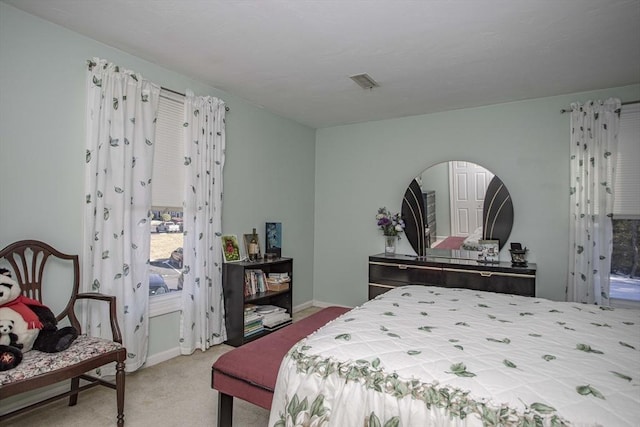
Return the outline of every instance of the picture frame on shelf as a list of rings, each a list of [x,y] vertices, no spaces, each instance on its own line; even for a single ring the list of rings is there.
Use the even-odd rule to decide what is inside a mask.
[[[509,251],[511,256],[512,266],[517,267],[526,267],[528,264],[526,257],[528,250],[526,247],[523,248],[521,243],[515,242],[511,242]]]
[[[236,235],[223,235],[220,237],[222,245],[221,244],[222,249],[224,262],[238,262],[242,260],[242,256],[240,250],[238,239]]]
[[[249,233],[243,235],[244,246],[246,258],[250,260],[250,261],[256,261],[262,259],[262,255],[260,243],[259,235],[257,232],[256,234],[257,252],[256,259],[254,260],[251,259],[250,252],[249,248],[251,240],[253,236],[253,233]]]
[[[265,253],[274,254],[279,259],[282,255],[282,222],[266,222],[265,227]]]
[[[499,263],[499,240],[479,240],[480,251],[478,255],[478,261],[488,263]]]

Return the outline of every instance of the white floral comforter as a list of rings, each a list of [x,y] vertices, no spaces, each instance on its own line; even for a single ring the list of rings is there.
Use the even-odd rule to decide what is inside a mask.
[[[640,310],[602,309],[595,306],[468,290],[418,286],[406,286],[388,292],[341,316],[294,346],[281,363],[268,426],[442,426],[517,425],[640,426]]]
[[[483,231],[482,227],[478,227],[473,233],[466,237],[462,244],[461,248],[465,250],[476,251],[481,251],[482,247],[480,245],[480,240],[483,239]]]

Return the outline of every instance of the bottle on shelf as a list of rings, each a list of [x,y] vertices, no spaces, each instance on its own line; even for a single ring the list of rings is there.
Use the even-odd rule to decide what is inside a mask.
[[[249,243],[248,254],[250,262],[251,261],[256,261],[258,260],[259,248],[258,240],[256,230],[257,229],[253,228],[253,232]]]

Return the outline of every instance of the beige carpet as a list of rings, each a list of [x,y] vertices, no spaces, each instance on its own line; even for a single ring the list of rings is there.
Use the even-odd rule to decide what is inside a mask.
[[[211,366],[218,357],[234,348],[223,344],[211,348],[204,352],[198,350],[191,356],[181,356],[127,375],[126,382],[125,411],[125,425],[132,427],[184,427],[216,426],[217,416],[217,392],[211,388]],[[78,405],[69,408],[67,399],[62,399],[43,407],[9,419],[2,423],[2,427],[96,427],[116,425],[116,414],[115,391],[104,387],[97,387],[79,394]],[[238,399],[234,399],[233,423],[234,427],[266,427],[268,423],[269,411]],[[294,314],[294,321],[316,312],[320,308],[312,307]]]

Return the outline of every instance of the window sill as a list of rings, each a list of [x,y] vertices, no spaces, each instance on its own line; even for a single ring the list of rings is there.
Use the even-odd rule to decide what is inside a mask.
[[[181,309],[181,292],[173,292],[163,295],[159,295],[150,297],[149,302],[149,317],[151,318],[182,310]]]
[[[634,300],[623,299],[611,298],[610,301],[611,307],[618,308],[640,309],[640,301]]]

